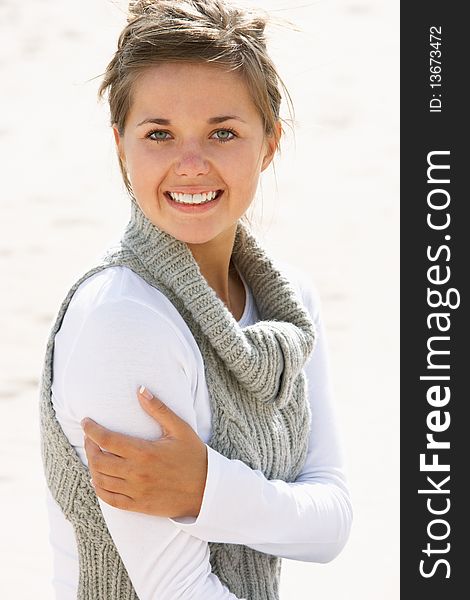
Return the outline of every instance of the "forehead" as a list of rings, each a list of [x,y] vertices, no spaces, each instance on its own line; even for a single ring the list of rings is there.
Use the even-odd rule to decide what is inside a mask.
[[[164,63],[146,68],[135,81],[132,88],[132,104],[130,118],[133,120],[157,115],[169,119],[187,116],[206,118],[222,114],[236,114],[244,119],[256,119],[261,120],[244,78],[236,72],[226,70],[222,66],[199,63]]]

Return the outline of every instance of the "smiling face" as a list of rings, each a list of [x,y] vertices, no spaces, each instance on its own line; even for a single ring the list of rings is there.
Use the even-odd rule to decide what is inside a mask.
[[[226,71],[219,66],[200,63],[163,63],[146,69],[134,84],[132,106],[127,116],[124,134],[120,136],[116,126],[114,132],[120,156],[127,171],[136,200],[144,214],[158,227],[178,239],[191,244],[202,244],[223,236],[233,240],[237,222],[250,206],[256,191],[260,173],[270,164],[276,148],[274,136],[265,136],[263,123],[244,81],[238,74]]]

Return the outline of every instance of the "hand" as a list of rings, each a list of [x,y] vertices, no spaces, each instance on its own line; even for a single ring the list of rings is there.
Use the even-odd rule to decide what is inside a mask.
[[[158,399],[142,386],[138,392],[138,398],[143,409],[159,423],[163,431],[163,436],[154,442],[110,431],[87,417],[81,422],[85,433],[85,449],[94,487],[99,498],[117,508],[166,517],[198,516],[201,507],[207,473],[207,448],[203,442],[189,425]]]

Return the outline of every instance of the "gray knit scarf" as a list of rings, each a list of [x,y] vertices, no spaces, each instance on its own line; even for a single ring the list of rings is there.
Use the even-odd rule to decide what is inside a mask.
[[[120,243],[108,251],[100,263],[86,273],[73,285],[62,304],[48,340],[41,384],[41,441],[43,462],[48,486],[63,512],[75,529],[79,558],[79,600],[129,600],[138,598],[105,524],[95,493],[89,481],[89,473],[68,441],[57,420],[51,401],[51,392],[54,338],[60,327],[69,303],[78,286],[87,278],[105,268],[118,265],[127,267],[165,294],[183,317],[198,344],[203,357],[212,415],[212,436],[207,445],[229,458],[241,460],[251,468],[261,470],[268,479],[295,480],[306,459],[310,419],[305,376],[302,369],[314,346],[314,325],[297,298],[290,284],[278,271],[243,223],[238,222],[232,259],[253,293],[260,315],[260,322],[242,328],[205,280],[187,245],[154,226],[133,201],[131,217]],[[250,600],[277,600],[279,595],[280,558],[256,551],[244,545],[209,543],[212,572],[239,598]]]

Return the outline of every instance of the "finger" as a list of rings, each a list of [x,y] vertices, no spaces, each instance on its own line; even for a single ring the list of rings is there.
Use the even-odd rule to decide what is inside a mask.
[[[91,480],[92,484],[95,489],[99,488],[105,491],[113,493],[118,493],[124,495],[129,495],[130,490],[128,482],[122,478],[110,476],[100,473],[92,473],[92,477]]]
[[[89,418],[84,418],[81,423],[85,435],[97,444],[102,448],[118,456],[123,457],[129,456],[133,451],[141,447],[141,440],[132,436],[115,432],[104,427]]]
[[[135,501],[127,495],[118,493],[110,492],[99,487],[95,487],[95,491],[97,496],[102,500],[113,507],[118,508],[124,510],[135,510]]]
[[[104,451],[90,438],[86,437],[85,440],[84,446],[87,457],[89,470],[95,473],[101,473],[116,477],[125,478],[127,471],[126,460],[113,454]]]
[[[138,398],[144,410],[158,422],[162,428],[165,436],[176,433],[183,428],[187,428],[187,423],[175,413],[163,402],[152,394],[148,389],[141,385],[138,391]]]

